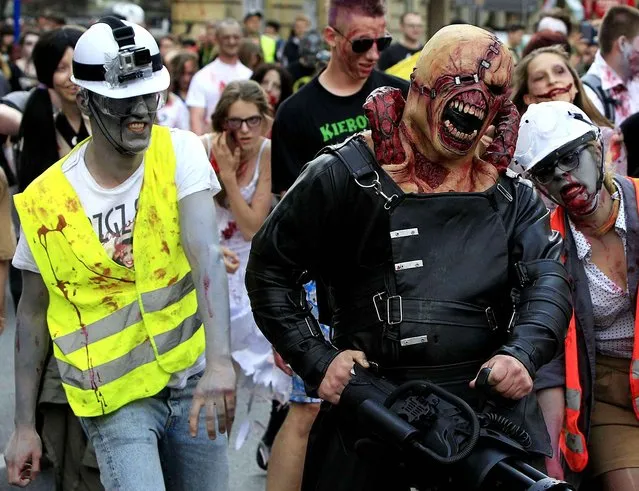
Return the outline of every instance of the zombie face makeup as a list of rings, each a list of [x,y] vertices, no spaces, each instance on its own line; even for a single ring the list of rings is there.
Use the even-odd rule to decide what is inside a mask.
[[[633,78],[639,75],[639,36],[637,36],[631,40],[628,40],[624,38],[620,38],[618,42],[622,43],[621,49],[623,58],[623,62],[628,79]]]
[[[448,159],[457,159],[472,153],[489,125],[496,124],[501,146],[514,149],[517,134],[518,116],[509,103],[508,99],[512,68],[512,58],[506,48],[490,33],[474,26],[463,26],[455,25],[440,30],[427,44],[412,76],[412,83],[404,115],[408,117],[411,130],[419,135],[421,140],[432,145],[432,153]]]
[[[267,93],[269,98],[269,102],[272,107],[276,107],[280,101],[282,89],[281,84],[281,78],[279,72],[276,70],[269,70],[265,75],[260,85],[264,88]]]
[[[335,48],[333,58],[343,72],[355,80],[366,80],[374,69],[380,57],[380,48],[388,47],[387,41],[369,42],[373,40],[386,39],[387,35],[385,18],[383,16],[377,17],[372,17],[351,12],[345,12],[337,17],[341,20],[332,32],[333,42]],[[369,48],[362,52],[365,47]]]
[[[527,105],[554,100],[559,100],[571,103],[574,101],[577,91],[572,74],[563,59],[559,55],[552,53],[541,53],[531,60],[528,66],[528,77],[527,81],[528,93],[524,95],[524,101]]]
[[[112,145],[122,154],[135,155],[143,152],[149,147],[152,125],[157,111],[161,104],[160,94],[153,94],[122,99],[116,99],[108,98],[92,93],[89,102],[96,125]]]
[[[594,212],[598,205],[598,199],[602,178],[603,168],[601,143],[597,141],[590,141],[566,152],[560,157],[549,162],[542,162],[534,167],[529,174],[540,190],[558,204],[563,207],[573,216],[587,216]]]

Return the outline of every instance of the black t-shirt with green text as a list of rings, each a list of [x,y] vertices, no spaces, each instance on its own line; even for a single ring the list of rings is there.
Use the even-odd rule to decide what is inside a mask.
[[[369,94],[378,87],[389,86],[401,89],[406,98],[408,90],[408,82],[390,75],[374,70],[360,91],[350,96],[336,96],[325,89],[316,77],[283,103],[278,109],[272,129],[272,191],[278,194],[288,189],[297,178],[303,166],[314,158],[320,150],[326,146],[342,142],[351,135],[369,129],[368,121],[364,114],[363,105]]]

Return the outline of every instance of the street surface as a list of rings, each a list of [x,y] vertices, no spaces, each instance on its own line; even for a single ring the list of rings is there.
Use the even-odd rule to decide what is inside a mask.
[[[13,374],[14,358],[15,317],[13,313],[13,305],[7,297],[6,311],[7,315],[7,325],[5,331],[0,337],[0,456],[0,491],[16,490],[21,488],[8,486],[3,453],[12,431],[14,414],[14,378]],[[231,447],[229,451],[230,463],[231,491],[263,491],[265,487],[265,473],[257,466],[255,457],[256,445],[264,430],[259,424],[265,425],[268,419],[270,408],[270,401],[255,400],[251,413],[251,420],[257,420],[258,423],[253,423],[248,439],[240,450],[234,450],[235,434],[231,434]],[[238,399],[236,422],[233,430],[237,430],[245,419],[249,393],[245,390],[241,390]],[[33,484],[26,488],[30,491],[54,491],[51,476],[44,473]]]

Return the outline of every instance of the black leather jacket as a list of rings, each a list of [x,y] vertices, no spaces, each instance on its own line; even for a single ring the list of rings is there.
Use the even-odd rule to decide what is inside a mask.
[[[380,199],[357,185],[344,164],[331,154],[324,153],[307,165],[294,185],[274,210],[254,238],[246,274],[246,284],[257,325],[279,353],[305,381],[310,395],[315,393],[330,363],[340,350],[352,348],[367,351],[366,346],[354,346],[344,341],[335,346],[324,339],[317,323],[306,303],[303,285],[311,278],[328,287],[335,310],[348,306],[356,298],[371,298],[379,289],[379,285],[364,286],[361,277],[386,266],[390,255],[388,213]],[[516,264],[524,265],[524,274],[509,275],[522,294],[510,333],[495,353],[511,354],[525,365],[533,377],[537,369],[552,360],[562,347],[571,311],[570,291],[566,273],[559,261],[561,237],[550,230],[548,211],[530,185],[516,177],[506,177],[502,179],[513,200],[503,214],[503,223],[509,243],[509,261],[514,272]]]

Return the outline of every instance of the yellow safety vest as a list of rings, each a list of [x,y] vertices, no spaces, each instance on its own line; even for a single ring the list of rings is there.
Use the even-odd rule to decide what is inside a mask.
[[[204,327],[197,313],[197,301],[190,266],[181,245],[177,193],[175,181],[176,158],[168,128],[153,126],[150,148],[145,153],[144,173],[133,232],[135,263],[133,270],[113,261],[107,254],[85,213],[77,194],[63,173],[62,166],[70,154],[52,166],[14,199],[24,233],[49,294],[47,321],[62,381],[69,402],[76,416],[89,417],[110,413],[135,400],[155,395],[166,386],[172,373],[191,367],[205,349]]]
[[[421,51],[418,52],[403,60],[392,66],[385,71],[388,74],[407,80],[409,80],[412,73],[416,65],[417,60],[421,54]]]
[[[276,41],[268,36],[264,35],[260,35],[260,44],[262,51],[265,63],[274,63],[276,58]]]

